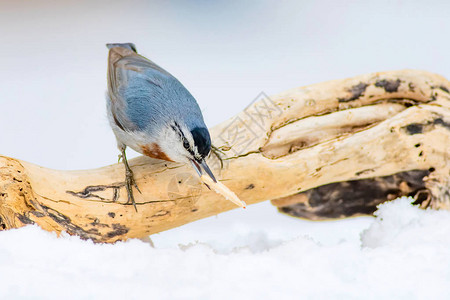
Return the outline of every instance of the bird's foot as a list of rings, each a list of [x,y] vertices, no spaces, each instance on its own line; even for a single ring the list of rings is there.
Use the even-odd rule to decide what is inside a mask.
[[[126,177],[125,180],[125,184],[127,191],[128,196],[128,200],[126,204],[128,204],[132,203],[137,213],[137,208],[133,193],[133,185],[140,194],[141,192],[136,183],[133,172],[130,167],[127,160],[125,152],[125,149],[121,149],[121,153],[122,152],[119,156],[122,160],[124,164],[125,168],[125,173]]]
[[[132,203],[137,213],[137,208],[133,193],[133,185],[139,193],[141,193],[140,189],[138,187],[134,178],[134,175],[131,169],[132,168],[126,167],[126,179],[125,184],[126,182],[126,187],[128,195],[128,199],[127,204],[128,204]]]
[[[211,153],[212,153],[216,156],[219,161],[220,161],[221,169],[223,169],[223,162],[222,155],[226,155],[225,154],[220,148],[216,147],[213,144],[211,147]]]

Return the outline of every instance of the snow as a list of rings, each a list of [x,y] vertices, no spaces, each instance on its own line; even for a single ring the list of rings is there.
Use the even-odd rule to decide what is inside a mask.
[[[185,244],[161,246],[159,240],[154,238],[155,248],[140,240],[131,240],[114,244],[97,244],[67,235],[60,238],[35,226],[29,226],[0,233],[0,297],[7,299],[123,299],[151,298],[156,299],[426,299],[449,299],[450,292],[450,211],[421,210],[410,204],[411,198],[402,198],[395,201],[381,205],[375,218],[365,218],[359,232],[360,239],[355,239],[351,230],[332,243],[324,244],[313,237],[302,234],[286,239],[281,235],[277,238],[264,232],[248,232],[244,235],[235,227],[230,228],[230,236],[241,237],[222,245],[202,239]],[[314,224],[325,224],[329,232],[339,236],[340,227],[337,222],[307,223]],[[351,227],[359,222],[344,222]],[[210,239],[221,239],[211,233]]]

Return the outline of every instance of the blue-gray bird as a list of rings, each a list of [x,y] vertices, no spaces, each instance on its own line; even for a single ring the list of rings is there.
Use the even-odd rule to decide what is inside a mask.
[[[108,87],[107,112],[109,121],[116,138],[126,172],[126,186],[128,194],[128,203],[132,202],[137,212],[136,204],[133,195],[133,185],[139,191],[133,176],[133,173],[127,162],[125,151],[127,146],[138,152],[153,158],[191,164],[200,176],[205,172],[216,182],[213,174],[207,165],[205,160],[211,149],[210,134],[204,122],[201,111],[196,101],[186,88],[172,75],[151,61],[137,53],[135,45],[131,43],[115,44],[106,44],[109,50],[108,65]]]

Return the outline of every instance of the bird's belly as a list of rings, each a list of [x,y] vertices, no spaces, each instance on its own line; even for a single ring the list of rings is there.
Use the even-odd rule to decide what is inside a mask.
[[[119,144],[123,144],[144,155],[143,150],[140,146],[144,144],[148,143],[148,139],[144,138],[141,133],[127,132],[126,132],[117,127],[118,128],[113,127],[113,131]]]
[[[162,151],[158,144],[154,143],[146,145],[144,145],[140,146],[141,149],[143,154],[150,157],[163,160],[169,161],[173,161],[174,160],[170,159],[166,153]]]
[[[113,130],[115,134],[118,141],[126,146],[131,148],[137,152],[142,154],[153,158],[158,159],[169,161],[173,161],[167,154],[163,152],[157,143],[146,135],[142,133],[138,132],[126,132],[118,128],[114,128]]]

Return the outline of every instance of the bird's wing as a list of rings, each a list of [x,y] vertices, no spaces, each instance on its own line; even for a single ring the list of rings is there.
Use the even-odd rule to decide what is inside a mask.
[[[129,118],[125,111],[126,109],[126,104],[120,87],[129,87],[129,83],[138,75],[141,74],[146,77],[147,82],[158,86],[158,83],[152,82],[152,78],[145,76],[144,73],[152,70],[164,75],[172,76],[169,73],[151,61],[138,54],[130,49],[122,47],[114,47],[110,49],[108,63],[108,90],[111,112],[115,122],[121,129],[128,131],[135,131],[139,126]]]

